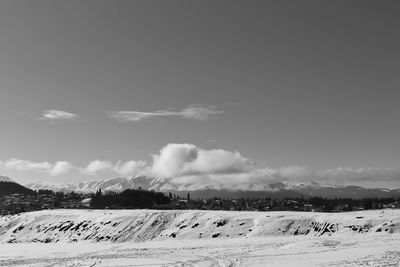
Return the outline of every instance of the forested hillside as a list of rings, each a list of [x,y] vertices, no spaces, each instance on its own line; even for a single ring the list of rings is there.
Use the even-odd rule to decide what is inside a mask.
[[[34,195],[37,193],[36,192],[21,185],[17,183],[13,182],[0,181],[0,197],[17,193],[27,195]]]

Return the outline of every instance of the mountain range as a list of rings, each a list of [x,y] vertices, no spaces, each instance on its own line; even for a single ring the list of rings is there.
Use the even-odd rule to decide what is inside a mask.
[[[45,189],[49,190],[66,192],[93,193],[100,189],[104,192],[111,191],[121,191],[134,188],[138,189],[151,190],[166,192],[170,192],[185,197],[189,192],[192,199],[198,199],[215,197],[228,198],[258,198],[269,197],[274,198],[297,197],[316,197],[316,196],[328,198],[364,198],[375,197],[379,198],[400,197],[400,189],[374,188],[366,188],[358,186],[333,186],[321,185],[315,182],[295,183],[284,181],[286,182],[274,183],[268,184],[256,190],[230,190],[218,188],[211,186],[184,186],[171,184],[168,180],[141,176],[126,178],[116,178],[90,182],[83,182],[60,184],[30,183],[25,186],[31,189],[36,190]]]

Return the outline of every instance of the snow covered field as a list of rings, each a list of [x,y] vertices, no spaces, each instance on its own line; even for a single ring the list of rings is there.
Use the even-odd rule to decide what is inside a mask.
[[[264,212],[185,211],[122,210],[51,210],[0,217],[0,266],[399,266],[400,258],[400,210],[365,211],[345,213]]]

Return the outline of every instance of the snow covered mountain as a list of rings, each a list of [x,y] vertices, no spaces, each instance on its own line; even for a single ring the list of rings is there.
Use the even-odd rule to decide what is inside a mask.
[[[147,190],[152,190],[168,192],[170,191],[179,192],[197,191],[202,192],[225,191],[231,192],[234,190],[225,190],[222,188],[210,185],[177,185],[170,183],[165,179],[154,178],[143,176],[135,176],[137,177],[121,178],[115,178],[89,182],[83,182],[60,184],[34,183],[27,184],[26,187],[35,190],[42,190],[40,189],[66,192],[93,193],[100,189],[104,192],[109,191],[122,191],[127,189],[140,188]],[[254,192],[258,191],[263,192],[277,192],[290,190],[296,186],[288,183],[273,183],[255,187],[257,190],[237,190],[243,192]]]
[[[104,192],[109,191],[116,191],[114,192],[122,191],[127,189],[140,188],[147,190],[153,190],[162,191],[163,187],[166,183],[166,181],[162,179],[152,179],[147,177],[141,176],[135,176],[137,177],[123,178],[115,178],[97,181],[60,184],[33,183],[25,185],[34,190],[49,190],[65,192],[72,192],[72,191],[80,193],[93,193],[100,189]]]
[[[370,188],[365,188],[357,186],[331,186],[321,185],[315,182],[309,182],[295,183],[286,181],[279,183],[268,184],[261,187],[256,187],[256,190],[230,190],[208,186],[198,186],[192,185],[184,186],[171,184],[165,179],[152,178],[144,176],[137,176],[128,178],[116,178],[98,181],[61,184],[51,184],[35,183],[27,184],[26,187],[35,190],[46,189],[56,191],[68,192],[93,193],[100,189],[104,192],[109,191],[122,191],[127,189],[140,188],[147,190],[152,190],[166,192],[171,192],[183,196],[190,192],[192,198],[207,198],[216,196],[227,198],[262,198],[269,194],[272,198],[295,197],[307,197],[318,196],[330,198],[355,198],[376,197],[381,198],[388,197],[400,197],[400,189]]]

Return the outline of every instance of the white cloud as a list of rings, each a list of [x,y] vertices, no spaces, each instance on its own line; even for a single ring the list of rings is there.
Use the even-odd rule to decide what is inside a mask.
[[[50,172],[50,173],[52,176],[56,176],[68,173],[69,172],[75,168],[75,167],[68,162],[66,161],[59,161],[55,163],[55,164],[52,168]]]
[[[104,160],[94,160],[89,163],[85,168],[80,169],[82,173],[89,175],[94,175],[104,172],[118,174],[126,177],[129,176],[137,175],[143,172],[146,168],[146,161],[138,161],[130,160],[125,162],[119,161],[114,164],[110,161]]]
[[[113,167],[111,161],[94,160],[95,161],[91,161],[86,167],[87,168],[82,169],[82,172],[89,175],[94,175],[102,171],[106,171],[112,169]]]
[[[243,157],[237,152],[232,152],[219,149],[211,150],[204,150],[190,144],[169,144],[160,150],[159,154],[153,156],[152,172],[157,176],[166,178],[170,178],[188,175],[216,174],[237,173],[248,171],[254,168],[254,163],[251,161]]]
[[[131,161],[124,162],[124,163],[119,161],[114,167],[113,170],[117,173],[123,176],[128,176],[137,175],[144,171],[147,165],[145,161],[139,161],[129,160]]]
[[[181,111],[161,110],[153,112],[129,111],[110,111],[109,114],[110,117],[116,119],[121,122],[127,122],[131,121],[132,122],[139,121],[153,117],[178,116],[186,119],[199,120],[205,120],[209,119],[212,114],[219,114],[223,111],[216,110],[216,106],[206,106],[194,105],[190,105]]]
[[[188,119],[199,120],[205,120],[209,119],[210,115],[223,113],[223,111],[216,110],[216,106],[207,106],[205,107],[197,105],[190,105],[178,113],[179,114],[176,114]]]
[[[88,163],[86,167],[77,167],[66,161],[58,161],[54,163],[46,162],[35,162],[28,160],[13,158],[6,161],[0,161],[0,171],[10,171],[34,173],[43,175],[54,176],[58,176],[68,174],[75,174],[94,175],[102,173],[104,174],[113,175],[118,174],[126,177],[141,174],[146,171],[147,165],[145,161],[138,161],[130,160],[125,162],[119,161],[114,164],[110,161],[104,160],[94,160]]]
[[[238,152],[234,152],[218,149],[205,150],[190,144],[169,144],[161,149],[159,153],[153,156],[153,162],[151,168],[151,174],[155,176],[169,179],[171,183],[178,185],[184,185],[211,186],[215,188],[236,189],[250,189],[258,186],[258,188],[266,188],[271,183],[279,182],[285,179],[294,179],[299,180],[307,178],[310,172],[302,167],[295,166],[278,169],[264,168],[257,167],[253,161],[244,157]]]
[[[51,121],[49,122],[66,121],[73,121],[78,119],[80,115],[60,110],[45,110],[39,119],[44,120]]]
[[[26,172],[24,171],[31,171],[48,172],[52,170],[53,166],[51,163],[47,162],[35,162],[13,158],[4,163],[4,167],[7,169]]]
[[[115,111],[110,111],[109,114],[110,117],[116,119],[121,122],[135,121],[139,121],[144,119],[156,116],[161,116],[161,115],[153,113],[149,113],[133,111],[119,111],[113,112]]]
[[[52,176],[56,176],[67,173],[74,168],[71,164],[65,161],[60,161],[53,164],[48,162],[34,162],[27,160],[13,158],[1,163],[0,165],[3,169],[8,170],[24,172],[35,172],[47,174]]]

